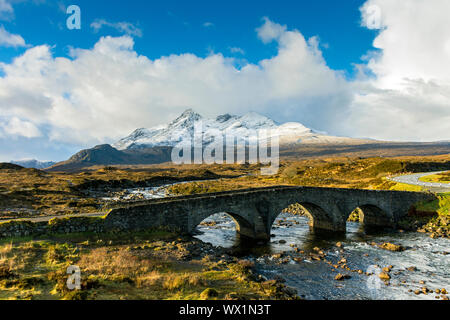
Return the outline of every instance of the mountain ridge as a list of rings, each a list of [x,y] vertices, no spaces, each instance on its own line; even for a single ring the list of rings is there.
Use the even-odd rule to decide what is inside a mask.
[[[82,150],[67,160],[56,164],[45,170],[52,171],[75,171],[94,166],[127,165],[147,165],[171,162],[171,153],[174,146],[184,141],[190,142],[194,133],[194,127],[197,122],[202,121],[203,149],[213,141],[214,131],[225,134],[231,131],[234,136],[241,137],[248,135],[251,130],[266,129],[273,130],[280,138],[280,157],[288,158],[293,157],[306,159],[310,158],[340,156],[369,156],[432,155],[437,154],[450,153],[450,143],[446,142],[434,143],[411,143],[393,142],[330,136],[314,131],[297,122],[291,122],[279,124],[269,118],[254,112],[239,116],[228,114],[219,115],[214,119],[207,119],[196,113],[192,109],[188,109],[170,123],[150,128],[138,128],[128,136],[111,145],[103,144],[90,149]]]
[[[18,165],[25,168],[44,169],[52,166],[56,164],[56,162],[52,161],[42,161],[34,159],[23,159],[25,160],[11,161],[9,162],[12,164]]]
[[[280,139],[280,144],[311,143],[347,143],[369,141],[366,139],[357,139],[345,137],[340,137],[330,136],[320,133],[309,128],[298,122],[291,122],[280,124],[265,116],[254,112],[250,112],[240,116],[228,114],[220,115],[214,119],[205,118],[191,109],[187,109],[178,117],[170,123],[150,128],[140,128],[136,130],[128,136],[111,145],[118,150],[122,150],[138,148],[148,148],[160,146],[168,146],[173,147],[184,141],[190,141],[196,125],[202,126],[203,144],[206,145],[212,142],[214,135],[220,132],[223,136],[227,134],[237,137],[249,137],[259,130],[268,130],[272,136],[278,136]]]

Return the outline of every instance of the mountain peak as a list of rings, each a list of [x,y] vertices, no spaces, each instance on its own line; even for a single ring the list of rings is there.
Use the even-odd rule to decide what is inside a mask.
[[[239,121],[247,127],[264,128],[273,128],[277,127],[277,124],[271,119],[267,117],[256,112],[251,111],[245,114],[244,116],[240,117]]]
[[[194,111],[193,109],[187,109],[177,118],[172,122],[171,122],[169,126],[171,127],[184,126],[193,124],[194,122],[199,120],[202,119],[202,116]]]
[[[149,148],[156,147],[173,147],[183,141],[191,141],[195,125],[203,120],[203,135],[205,139],[204,144],[207,145],[213,140],[209,139],[214,136],[218,130],[225,134],[236,135],[234,136],[245,137],[261,129],[269,129],[271,135],[280,137],[280,143],[315,143],[348,141],[345,138],[331,137],[326,136],[312,130],[296,122],[279,125],[273,120],[268,117],[255,112],[249,112],[242,116],[227,114],[220,115],[214,119],[205,119],[199,114],[192,109],[187,109],[177,118],[169,124],[147,129],[138,129],[130,135],[122,139],[113,145],[118,150]]]
[[[188,109],[187,109],[177,118],[197,118],[199,119],[203,117],[192,109],[190,108]]]
[[[181,115],[182,116],[184,116],[194,114],[198,114],[191,108],[189,108],[185,110]]]
[[[235,119],[238,117],[234,115],[231,115],[227,113],[228,114],[219,115],[216,119],[217,122],[222,123],[226,122],[231,119],[233,118]]]
[[[141,128],[137,129],[130,135],[137,139],[138,138],[145,136],[145,135],[149,133],[148,132],[149,130],[145,128]]]

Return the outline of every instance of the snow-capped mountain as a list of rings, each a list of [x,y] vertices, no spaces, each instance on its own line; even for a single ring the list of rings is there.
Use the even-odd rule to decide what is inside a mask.
[[[26,159],[28,160],[12,161],[10,163],[22,166],[22,167],[27,168],[44,169],[49,167],[55,164],[57,162],[49,161],[41,161],[33,159]]]
[[[147,129],[143,128],[136,130],[130,135],[112,145],[119,150],[136,149],[166,146],[173,147],[184,141],[190,141],[194,134],[194,129],[197,124],[201,124],[203,136],[203,144],[206,145],[211,142],[218,133],[223,135],[227,134],[237,137],[248,137],[253,132],[263,129],[267,129],[270,135],[279,137],[281,145],[304,143],[350,143],[361,140],[323,135],[310,129],[299,123],[292,122],[279,125],[274,121],[267,117],[254,112],[248,113],[242,116],[226,114],[218,116],[216,119],[207,119],[196,113],[192,109],[188,109],[172,122],[168,124]]]
[[[299,123],[294,122],[279,124],[267,117],[253,112],[240,116],[225,114],[213,119],[207,119],[189,109],[169,124],[146,129],[138,129],[127,137],[122,139],[113,145],[101,145],[88,149],[82,150],[67,160],[56,164],[45,170],[56,171],[78,171],[88,167],[123,165],[147,165],[173,162],[173,147],[180,147],[180,141],[183,148],[183,156],[185,149],[184,141],[190,143],[193,136],[198,136],[200,132],[193,132],[201,126],[201,134],[203,147],[207,147],[217,135],[236,137],[240,139],[253,136],[259,129],[266,129],[270,135],[279,137],[280,147],[280,157],[307,159],[322,157],[343,156],[374,156],[382,154],[388,155],[393,154],[398,156],[407,155],[444,154],[448,153],[448,143],[435,143],[432,149],[430,144],[406,143],[396,143],[365,139],[356,139],[330,136],[310,129]]]

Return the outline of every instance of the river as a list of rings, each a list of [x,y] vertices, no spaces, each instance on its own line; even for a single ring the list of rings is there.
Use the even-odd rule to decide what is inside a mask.
[[[287,285],[298,290],[299,295],[307,299],[343,300],[352,299],[392,300],[397,299],[436,299],[437,294],[432,293],[416,295],[413,291],[425,287],[432,289],[450,288],[450,239],[432,239],[422,233],[386,231],[366,236],[359,223],[348,222],[346,235],[338,237],[315,236],[310,232],[307,218],[286,213],[281,213],[272,230],[273,238],[269,244],[250,247],[240,244],[240,240],[236,235],[234,222],[223,213],[208,218],[209,222],[216,221],[216,226],[199,226],[196,238],[220,247],[232,248],[235,253],[256,263],[258,271],[269,279],[278,275],[285,279]],[[326,253],[326,259],[336,263],[343,258],[348,259],[348,265],[354,270],[360,269],[374,274],[379,273],[381,268],[392,265],[391,280],[388,286],[375,275],[371,276],[347,271],[333,271],[330,265],[322,261],[310,260],[308,255],[316,246]],[[372,242],[380,243],[389,242],[402,245],[407,249],[402,252],[391,252],[371,245]],[[348,273],[352,278],[342,281],[333,280],[338,273]],[[274,259],[273,255],[284,253],[284,259]],[[295,246],[306,253],[300,254],[294,251]],[[342,243],[343,251],[335,245],[338,241]],[[407,271],[412,266],[416,267],[417,271]],[[277,226],[279,220],[283,225]],[[297,261],[292,260],[295,256]],[[424,280],[425,284],[419,283]]]

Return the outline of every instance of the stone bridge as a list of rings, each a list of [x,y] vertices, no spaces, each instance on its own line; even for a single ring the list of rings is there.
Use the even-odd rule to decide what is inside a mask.
[[[367,227],[396,227],[398,221],[408,214],[409,209],[415,204],[422,201],[434,200],[436,196],[430,193],[366,190],[331,188],[278,186],[270,187],[186,196],[175,197],[151,200],[111,210],[105,221],[109,228],[117,229],[138,230],[163,226],[191,234],[203,220],[216,213],[226,213],[234,219],[238,233],[249,238],[269,240],[272,226],[279,213],[292,204],[300,204],[306,211],[310,221],[310,226],[313,231],[324,230],[338,232],[346,232],[346,222],[350,214],[358,207],[362,212],[361,222]]]

